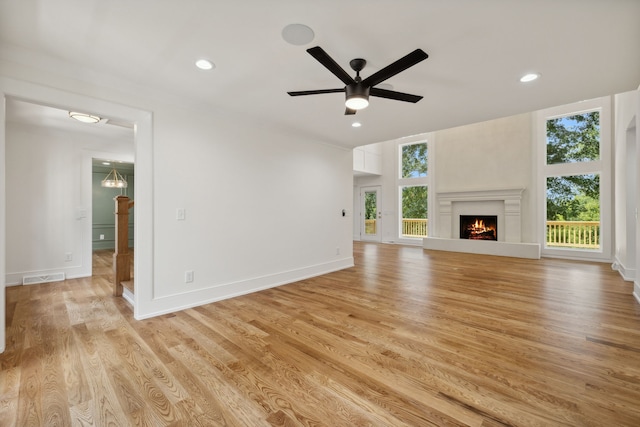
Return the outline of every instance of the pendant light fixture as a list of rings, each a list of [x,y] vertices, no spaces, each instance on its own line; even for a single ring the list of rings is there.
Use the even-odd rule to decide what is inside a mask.
[[[114,188],[127,188],[128,184],[122,175],[114,168],[113,168],[105,178],[101,182],[101,187]]]

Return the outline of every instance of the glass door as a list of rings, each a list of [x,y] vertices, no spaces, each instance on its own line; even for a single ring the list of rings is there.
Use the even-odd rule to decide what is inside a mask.
[[[380,186],[374,187],[363,187],[361,190],[361,240],[370,241],[381,241],[380,227],[381,219],[381,212],[379,206],[379,200]]]

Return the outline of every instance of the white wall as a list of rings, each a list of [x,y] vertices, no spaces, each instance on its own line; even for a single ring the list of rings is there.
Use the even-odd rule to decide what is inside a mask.
[[[15,64],[4,64],[0,84],[0,91],[9,96],[102,113],[106,118],[112,113],[136,123],[136,273],[136,318],[143,318],[309,277],[353,265],[351,219],[342,217],[341,211],[352,207],[352,152],[317,140],[300,140],[292,138],[286,131],[263,126],[245,116],[207,109],[190,110],[158,100],[143,98],[130,91],[123,93],[116,89],[90,85]],[[184,283],[184,270],[194,270],[195,282]],[[186,221],[176,221],[176,208],[186,208]],[[4,148],[5,140],[3,132],[0,136],[0,149]],[[5,304],[1,304],[0,319],[4,319]],[[1,244],[5,245],[6,237],[2,226]],[[5,277],[6,269],[1,265],[0,277]],[[4,179],[0,176],[0,189],[4,188]],[[0,122],[4,127],[4,114]],[[0,256],[4,260],[4,248]]]
[[[615,166],[614,170],[615,190],[615,266],[626,280],[633,280],[636,276],[636,239],[635,226],[636,222],[635,211],[637,204],[636,196],[638,167],[637,156],[637,132],[636,123],[638,90],[615,95],[614,122],[614,158]]]
[[[6,100],[3,96],[0,100],[0,200],[6,201],[6,185],[5,181],[6,171],[5,153],[6,149],[6,139],[3,137],[6,133],[6,129],[4,117],[5,117]],[[6,209],[0,209],[0,278],[4,278],[6,269],[6,215]],[[0,287],[0,353],[4,352],[6,345],[5,339],[6,335],[6,325],[5,321],[6,309],[6,294],[4,280]]]
[[[396,179],[397,171],[397,144],[430,140],[430,156],[437,158],[429,172],[435,176],[435,188],[429,188],[430,196],[435,192],[464,191],[515,188],[525,188],[522,203],[522,242],[536,243],[535,222],[535,192],[534,187],[532,153],[534,141],[532,126],[532,113],[513,116],[391,141],[382,143],[382,176],[359,176],[353,180],[357,189],[363,186],[382,185],[381,208],[383,214],[381,226],[382,242],[391,242],[398,241],[398,202]],[[438,216],[438,206],[432,202],[429,207],[429,226],[430,234],[436,231],[435,220]],[[354,203],[354,217],[359,214]]]
[[[434,133],[435,154],[437,159],[437,165],[435,185],[435,192],[450,192],[518,188],[524,188],[521,207],[522,211],[522,242],[534,244],[538,240],[535,231],[535,212],[534,208],[535,194],[532,167],[532,153],[534,141],[532,130],[532,114],[527,113],[440,131]],[[430,209],[429,218],[438,218],[438,205]]]
[[[156,173],[154,183],[156,189],[154,251],[156,259],[165,261],[156,264],[155,275],[164,279],[155,282],[154,300],[166,310],[189,305],[194,301],[217,299],[299,279],[352,265],[351,221],[340,213],[352,205],[351,181],[352,157],[349,150],[292,139],[285,133],[255,125],[246,126],[230,123],[228,116],[217,120],[215,115],[198,115],[191,111],[156,112],[154,147]],[[195,282],[184,284],[185,270],[194,270]],[[186,209],[186,221],[176,221],[176,208]]]
[[[6,285],[22,284],[22,276],[41,275],[63,272],[67,278],[91,276],[90,226],[91,222],[91,192],[83,191],[87,184],[87,177],[83,174],[91,160],[91,153],[113,152],[133,158],[133,138],[117,144],[84,134],[65,132],[37,126],[29,126],[8,122],[6,126],[6,237],[6,244],[11,249],[6,256]],[[72,254],[72,261],[65,260],[65,254]],[[81,210],[85,216],[80,215]]]
[[[636,174],[636,195],[635,202],[636,200],[635,213],[636,243],[636,272],[640,264],[640,216],[637,214],[640,209],[640,170]],[[636,94],[636,113],[635,117],[636,127],[636,165],[640,165],[640,87],[639,87]],[[640,275],[637,273],[634,282],[634,295],[637,301],[640,303]]]

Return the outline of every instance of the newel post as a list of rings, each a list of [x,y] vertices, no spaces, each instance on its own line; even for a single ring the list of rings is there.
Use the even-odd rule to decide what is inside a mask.
[[[114,284],[113,292],[114,296],[121,296],[123,291],[122,282],[130,280],[131,256],[128,245],[128,226],[129,210],[130,206],[129,197],[122,195],[114,197],[115,205],[115,253],[113,254]]]

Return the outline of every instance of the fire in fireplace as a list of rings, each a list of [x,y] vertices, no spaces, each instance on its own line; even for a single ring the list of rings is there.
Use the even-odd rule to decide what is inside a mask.
[[[492,240],[497,241],[497,216],[484,216],[464,215],[460,215],[460,239],[483,240]]]

